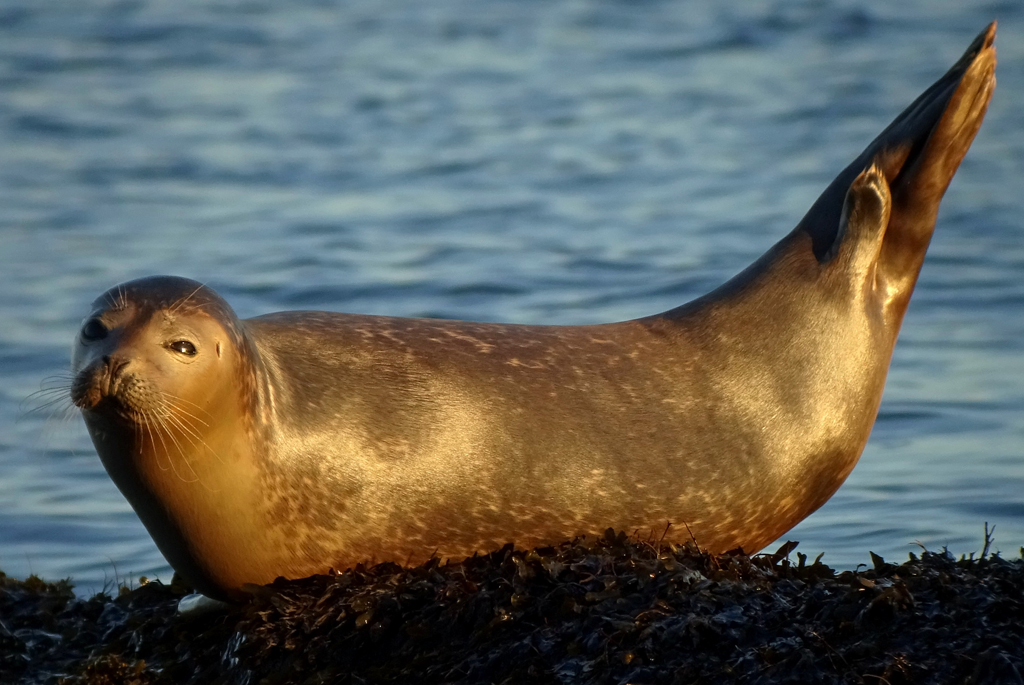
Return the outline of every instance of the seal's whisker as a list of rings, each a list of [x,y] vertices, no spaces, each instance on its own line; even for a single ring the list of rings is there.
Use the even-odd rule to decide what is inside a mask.
[[[74,404],[69,402],[62,411],[61,422],[62,424],[66,425],[79,416],[78,408]]]
[[[48,410],[45,421],[48,423],[51,421],[58,421],[63,424],[75,416],[77,408],[72,404],[68,398],[59,398],[48,402],[45,406],[36,408],[35,412],[44,409]]]
[[[67,402],[54,404],[51,408],[44,421],[44,430],[58,430],[63,429],[71,424],[78,414],[77,408],[69,401],[65,401]]]
[[[171,412],[167,412],[165,407],[161,407],[162,411],[154,412],[157,416],[157,420],[160,428],[175,445],[182,460],[188,468],[191,473],[195,476],[195,480],[185,482],[195,482],[199,480],[199,477],[192,465],[194,458],[190,459],[189,455],[183,449],[181,443],[174,437],[174,425],[168,421],[175,418]],[[181,433],[181,436],[187,438],[187,435]],[[190,440],[189,441],[194,447],[195,443]]]
[[[207,450],[219,459],[213,449],[203,440],[202,430],[192,422],[197,422],[208,428],[209,424],[176,405],[171,399],[175,396],[163,392],[161,399],[163,412],[162,417],[178,427],[184,437],[188,438],[192,445],[202,444]]]
[[[30,408],[25,408],[24,403],[29,399],[23,400],[22,406],[19,407],[19,418],[35,414],[41,413],[60,405],[66,402],[70,406],[74,406],[71,401],[70,397],[63,393],[58,396],[50,398]],[[40,393],[38,399],[42,399],[42,393]]]
[[[175,465],[175,459],[171,454],[166,440],[164,438],[164,433],[163,426],[161,421],[154,411],[148,411],[146,415],[150,418],[149,424],[153,433],[160,441],[164,453],[168,460],[171,469],[179,479],[184,480],[179,474]]]
[[[72,386],[72,379],[62,379],[61,384],[50,384],[39,388],[40,389],[29,394],[25,399],[29,400],[37,396],[42,395],[58,393],[64,393],[69,394]]]
[[[144,426],[149,439],[152,451],[155,455],[158,468],[163,471],[169,471],[173,466],[170,455],[164,454],[168,461],[166,468],[161,462],[160,457],[161,452],[156,445],[156,440],[153,433],[153,429],[149,420],[147,420],[147,412],[137,413],[133,412],[133,419],[135,420],[136,430],[141,426]]]
[[[49,385],[56,382],[63,383],[73,381],[76,375],[70,372],[63,372],[44,377],[40,382],[41,387],[45,389]]]
[[[198,474],[192,466],[191,461],[195,461],[195,457],[190,461],[179,443],[174,438],[172,432],[173,424],[166,426],[168,435],[175,443],[178,448],[179,452],[189,469],[196,477],[194,481],[185,481],[188,482],[198,482],[209,492],[213,493],[218,491],[209,486],[206,482],[201,479]],[[212,454],[220,461],[219,456],[199,437],[199,442]],[[169,413],[162,418],[181,425],[173,414]],[[187,434],[181,432],[181,437],[186,438],[194,448],[197,443],[190,438]]]
[[[198,303],[193,303],[189,305],[190,311],[202,311],[208,307],[215,305],[211,302],[200,302]]]
[[[75,408],[71,400],[71,385],[73,381],[73,374],[68,373],[52,375],[44,378],[40,383],[40,389],[26,396],[19,404],[16,422],[39,415],[44,415],[47,428],[58,414],[62,416],[61,425],[66,425],[74,413]]]
[[[198,286],[187,296],[171,306],[168,310],[170,314],[176,313],[180,309],[207,284],[204,282]]]
[[[180,430],[182,437],[186,438],[193,447],[197,447],[201,445],[219,461],[223,463],[219,455],[203,440],[201,436],[183,422],[177,417],[169,415],[167,418],[172,421]]]
[[[64,396],[50,401],[44,405],[22,414],[16,418],[16,422],[25,419],[31,415],[44,413],[43,425],[38,435],[41,444],[49,446],[49,438],[55,434],[67,429],[71,423],[78,415],[78,410],[71,402],[69,397]]]
[[[204,428],[210,426],[205,422],[177,406],[171,401],[163,397],[163,406],[166,411],[166,418],[174,420],[182,429],[201,441],[202,430],[195,423],[201,424]]]
[[[173,394],[166,391],[161,390],[161,394],[166,397],[183,402],[192,406],[200,410],[209,415],[203,408],[202,406],[185,398]]]
[[[221,464],[225,463],[220,454],[208,445],[202,437],[202,431],[192,423],[193,419],[207,426],[207,424],[192,416],[184,412],[184,416],[179,415],[174,412],[169,412],[167,418],[175,421],[182,429],[191,435],[211,453]],[[182,410],[172,407],[176,412],[182,412]]]
[[[172,413],[167,413],[163,418],[168,422],[169,426],[177,427],[182,436],[189,441],[192,446],[195,447],[201,444],[212,452],[209,447],[202,438],[200,434],[196,433],[195,430],[181,419]]]
[[[180,445],[170,432],[166,428],[161,418],[153,413],[156,424],[154,428],[164,448],[175,474],[182,482],[189,483],[197,481],[198,477],[188,460],[184,455]],[[176,465],[176,461],[171,454],[164,437],[165,433],[174,444],[185,464],[194,476],[194,480],[189,480],[184,477],[179,472]]]
[[[165,392],[162,392],[162,398],[166,405],[171,407],[178,412],[185,415],[191,419],[196,421],[207,427],[211,425],[194,414],[182,407],[180,403],[185,402],[196,407],[199,407],[193,403]],[[198,408],[212,420],[214,417],[200,407]]]
[[[184,482],[191,483],[201,482],[201,480],[193,467],[182,446],[179,441],[175,438],[173,433],[169,427],[165,427],[164,431],[176,449],[182,461],[192,475],[191,479],[185,478],[175,470],[176,475]]]
[[[111,307],[114,311],[127,309],[128,305],[127,290],[124,284],[121,284],[116,287],[116,293],[108,293],[106,298]]]
[[[67,383],[60,386],[42,388],[26,396],[23,401],[31,401],[38,397],[57,394],[58,395],[70,395],[71,383]]]
[[[21,407],[31,403],[38,399],[56,395],[57,396],[66,396],[70,397],[72,382],[70,378],[68,379],[63,379],[59,385],[55,384],[51,384],[31,393],[24,398],[20,404]]]
[[[37,435],[40,446],[52,447],[51,439],[55,436],[61,434],[68,435],[67,431],[73,420],[80,414],[68,395],[64,394],[48,401],[30,410],[21,412],[16,416],[15,423],[27,421],[30,417],[37,420],[42,417],[42,426]]]
[[[202,429],[193,422],[192,418],[185,415],[179,415],[175,410],[170,412],[167,418],[172,420],[183,430],[196,439],[202,441]]]

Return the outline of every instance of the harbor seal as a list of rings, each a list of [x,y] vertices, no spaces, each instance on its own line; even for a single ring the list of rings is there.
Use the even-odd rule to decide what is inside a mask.
[[[423,562],[432,556],[459,557],[492,550],[511,540],[522,546],[548,544],[606,529],[668,531],[667,540],[694,539],[710,552],[758,551],[827,501],[855,466],[875,420],[893,347],[932,233],[940,199],[981,124],[995,83],[994,24],[981,34],[955,66],[919,97],[834,180],[795,229],[746,270],[706,296],[667,312],[619,323],[584,326],[525,326],[313,312],[282,312],[240,321],[224,299],[197,281],[168,276],[139,279],[115,287],[95,300],[74,345],[72,400],[80,408],[101,460],[172,566],[200,591],[214,597],[237,597],[244,585],[341,569],[362,561]]]

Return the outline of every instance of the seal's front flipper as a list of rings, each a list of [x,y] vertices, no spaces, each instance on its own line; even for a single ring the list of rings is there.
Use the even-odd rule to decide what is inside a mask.
[[[818,199],[795,230],[810,234],[815,257],[823,264],[835,258],[845,238],[841,217],[846,195],[854,181],[864,170],[875,164],[882,170],[892,189],[892,213],[880,257],[880,266],[893,283],[900,282],[904,305],[912,289],[932,231],[940,200],[981,123],[994,87],[995,51],[993,45],[996,27],[994,22],[980,34],[957,63],[898,116],[830,185]]]

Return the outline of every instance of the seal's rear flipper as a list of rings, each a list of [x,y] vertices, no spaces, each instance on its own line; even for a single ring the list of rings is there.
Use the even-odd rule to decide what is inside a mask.
[[[880,256],[880,267],[889,282],[913,285],[930,239],[941,198],[980,126],[994,87],[995,51],[993,45],[996,25],[993,21],[974,41],[959,61],[898,116],[826,189],[796,228],[811,235],[814,254],[820,263],[828,262],[835,256],[844,239],[841,216],[847,191],[861,172],[875,164],[884,172],[892,193],[892,210]]]

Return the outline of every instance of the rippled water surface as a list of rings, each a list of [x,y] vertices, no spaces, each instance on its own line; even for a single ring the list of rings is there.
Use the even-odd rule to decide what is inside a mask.
[[[67,373],[70,343],[89,302],[113,284],[144,275],[169,272],[208,281],[244,316],[295,308],[549,324],[601,322],[657,313],[705,292],[735,274],[790,229],[831,179],[889,120],[953,62],[987,21],[999,19],[999,87],[983,128],[946,197],[938,228],[895,353],[879,420],[861,462],[835,498],[786,537],[840,567],[865,562],[868,550],[902,558],[915,541],[961,553],[980,549],[984,521],[996,525],[996,547],[1013,554],[1024,541],[1024,141],[1024,4],[1017,2],[721,2],[499,1],[405,2],[136,1],[55,3],[0,2],[0,503],[0,568],[14,575],[72,576],[87,589],[128,574],[169,577],[169,568],[100,465],[79,418],[43,408],[31,396],[46,378]]]

